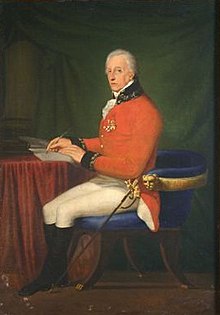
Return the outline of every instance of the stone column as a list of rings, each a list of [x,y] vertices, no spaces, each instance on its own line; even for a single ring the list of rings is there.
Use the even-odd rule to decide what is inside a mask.
[[[31,130],[32,120],[36,111],[36,107],[38,96],[38,85],[39,79],[38,75],[39,67],[38,65],[39,61],[38,50],[33,44],[27,41],[18,41],[11,44],[5,51],[5,93],[4,116],[3,123],[4,137],[10,138],[25,134],[30,136]]]
[[[27,152],[26,144],[19,139],[20,136],[32,136],[32,122],[36,111],[36,107],[38,99],[39,81],[39,51],[32,43],[25,40],[13,42],[9,47],[7,47],[4,52],[4,103],[2,115],[0,122],[0,150],[1,154],[19,154],[23,152]]]

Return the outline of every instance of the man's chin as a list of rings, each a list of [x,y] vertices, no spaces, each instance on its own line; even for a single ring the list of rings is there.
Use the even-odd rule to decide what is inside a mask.
[[[114,92],[118,92],[120,89],[114,85],[111,85],[111,90]]]

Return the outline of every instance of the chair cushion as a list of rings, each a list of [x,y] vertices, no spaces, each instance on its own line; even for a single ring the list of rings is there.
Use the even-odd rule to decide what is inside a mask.
[[[147,228],[145,223],[141,220],[138,217],[136,211],[132,211],[121,214],[116,214],[112,216],[112,217],[104,228],[104,230],[112,230],[131,229],[141,229],[139,228],[145,229]],[[77,227],[88,230],[92,230],[93,231],[99,229],[104,222],[105,222],[108,217],[109,216],[93,216],[95,217],[90,216],[92,217],[80,218],[75,221]]]
[[[200,154],[195,152],[184,150],[160,150],[157,155],[156,168],[150,170],[147,174],[156,174],[162,177],[174,178],[191,177],[199,175],[206,172],[206,159]],[[185,222],[190,212],[193,190],[184,190],[180,191],[160,191],[161,200],[160,223],[160,228],[177,228],[182,226]],[[146,229],[147,227],[145,223],[137,216],[136,211],[119,214],[115,214],[105,226],[103,230],[137,229]],[[77,219],[76,222],[77,226],[84,229],[97,230],[108,217],[106,216],[97,216],[95,217],[89,217]]]
[[[181,227],[185,222],[187,218],[190,211],[191,206],[192,190],[186,190],[188,191],[161,192],[161,201],[160,224],[160,228],[174,228]],[[113,230],[136,229],[146,229],[147,227],[145,223],[138,217],[136,211],[131,211],[121,214],[116,214],[112,216],[112,217],[105,226],[103,230]],[[109,216],[89,216],[91,217],[81,218],[77,219],[75,223],[80,228],[93,231],[98,229],[106,220]]]

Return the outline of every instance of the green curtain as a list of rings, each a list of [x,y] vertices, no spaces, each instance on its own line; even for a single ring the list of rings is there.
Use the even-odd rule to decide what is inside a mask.
[[[183,244],[183,263],[186,268],[200,270],[213,270],[215,253],[214,233],[215,229],[214,188],[214,54],[215,0],[199,1],[188,0],[172,1],[157,0],[158,1],[91,1],[87,2],[77,1],[57,3],[5,4],[3,9],[6,47],[20,40],[28,40],[38,49],[39,59],[36,64],[39,81],[33,122],[33,135],[40,137],[49,138],[61,133],[71,125],[74,136],[91,137],[96,136],[102,108],[111,95],[104,72],[105,57],[112,49],[123,48],[131,51],[138,59],[140,80],[146,92],[156,103],[163,114],[165,125],[159,148],[171,148],[190,149],[203,153],[208,162],[209,176],[207,185],[195,192],[192,212],[185,226]]]

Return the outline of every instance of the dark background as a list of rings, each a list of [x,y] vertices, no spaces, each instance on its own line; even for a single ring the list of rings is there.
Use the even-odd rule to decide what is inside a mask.
[[[1,129],[16,128],[36,137],[49,138],[58,135],[71,126],[73,135],[83,137],[91,137],[96,135],[102,108],[111,95],[104,72],[105,56],[112,50],[119,48],[130,50],[138,59],[140,80],[147,94],[154,100],[164,116],[165,126],[159,148],[191,149],[203,153],[207,160],[209,172],[208,182],[206,186],[195,191],[193,202],[192,212],[185,225],[183,234],[182,263],[184,268],[189,271],[215,271],[216,231],[216,212],[214,202],[215,172],[214,168],[215,126],[215,95],[214,91],[215,57],[215,0],[199,1],[186,0],[180,1],[153,0],[151,1],[60,1],[56,3],[10,3],[2,5],[0,13],[1,57],[1,94],[0,99]],[[153,245],[149,244],[149,251],[140,253],[145,257],[146,268],[155,269],[160,267],[160,259]],[[125,264],[119,243],[112,265],[115,268],[124,268]],[[139,249],[145,248],[140,241]]]

